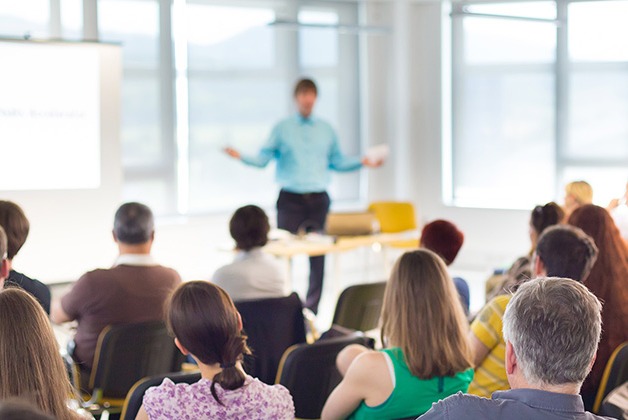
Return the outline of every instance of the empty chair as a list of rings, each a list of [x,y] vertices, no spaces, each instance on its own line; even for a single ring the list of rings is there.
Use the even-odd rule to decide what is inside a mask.
[[[121,407],[130,388],[141,378],[180,370],[184,357],[177,349],[163,322],[159,321],[142,323],[108,326],[101,332],[98,341],[89,383],[89,390],[91,390],[91,398],[87,404],[94,403],[102,404],[106,402],[115,407]]]
[[[135,383],[126,396],[122,410],[121,419],[124,420],[131,420],[135,419],[143,401],[144,394],[149,387],[160,385],[166,377],[176,384],[177,383],[183,383],[192,384],[199,381],[201,378],[201,372],[189,373],[176,372],[178,373],[171,373],[144,378]]]
[[[395,201],[376,201],[369,205],[368,210],[374,213],[379,224],[381,233],[391,233],[396,234],[407,233],[412,236],[394,241],[388,242],[385,245],[396,248],[409,249],[418,248],[418,235],[414,204],[409,202]]]
[[[354,334],[349,336],[339,337],[308,344],[295,345],[286,350],[281,360],[281,364],[277,373],[276,383],[283,385],[290,391],[294,401],[296,417],[303,419],[315,419],[320,418],[322,409],[327,398],[332,391],[340,382],[342,378],[336,367],[336,357],[343,348],[350,344],[360,344],[373,348],[374,340],[359,334]]]
[[[393,201],[377,201],[370,204],[368,209],[375,214],[380,226],[381,233],[396,233],[413,230],[417,229],[415,214],[415,210],[413,204],[409,202]]]
[[[347,288],[341,293],[337,303],[331,327],[338,326],[359,331],[368,331],[377,328],[382,305],[386,282],[378,282],[376,283],[354,285]]]
[[[306,342],[306,336],[302,303],[296,292],[287,297],[234,302],[236,307],[242,318],[244,334],[248,337],[247,342],[253,352],[253,356],[246,355],[244,361],[245,372],[268,384],[273,384],[281,358],[285,350],[292,345]]]

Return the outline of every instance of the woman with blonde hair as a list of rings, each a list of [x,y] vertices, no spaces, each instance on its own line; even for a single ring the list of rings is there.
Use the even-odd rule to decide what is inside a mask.
[[[402,418],[421,415],[431,408],[432,403],[460,391],[465,393],[472,378],[471,357],[466,337],[468,324],[454,285],[441,258],[429,250],[419,249],[402,255],[396,263],[386,288],[381,317],[381,328],[382,342],[386,348],[380,351],[372,351],[357,345],[348,346],[338,356],[337,365],[344,377],[326,402],[322,415],[322,419],[365,419]]]
[[[565,218],[566,220],[572,212],[581,206],[592,203],[593,193],[591,185],[585,181],[581,180],[579,181],[574,181],[567,184],[566,183],[565,190],[564,204]]]
[[[41,306],[31,295],[19,288],[10,288],[0,292],[0,400],[16,397],[27,400],[42,411],[60,420],[79,419],[78,415],[72,412],[67,405],[68,400],[73,396],[73,391],[49,321]]]

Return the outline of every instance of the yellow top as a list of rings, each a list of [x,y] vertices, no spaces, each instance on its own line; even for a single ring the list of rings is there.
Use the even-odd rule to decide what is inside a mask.
[[[490,398],[494,391],[510,389],[504,365],[505,357],[505,344],[502,332],[503,321],[502,320],[505,309],[511,297],[510,295],[502,295],[496,297],[486,304],[477,316],[471,326],[471,330],[474,334],[489,350],[488,355],[475,370],[475,375],[473,380],[469,387],[468,393],[484,397]]]

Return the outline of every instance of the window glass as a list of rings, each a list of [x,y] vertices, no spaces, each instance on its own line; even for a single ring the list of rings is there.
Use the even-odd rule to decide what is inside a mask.
[[[493,18],[470,17],[454,20],[455,24],[461,25],[464,42],[454,46],[454,58],[459,67],[454,70],[455,80],[452,100],[453,136],[453,196],[455,205],[506,208],[529,208],[539,202],[551,200],[554,194],[554,184],[546,181],[555,177],[555,80],[553,63],[555,59],[556,29],[553,23]],[[517,4],[499,5],[499,12],[511,15],[521,14],[524,9]],[[483,10],[495,14],[498,10]]]
[[[83,38],[83,4],[82,0],[60,0],[61,15],[62,35],[64,39],[75,40],[79,40]]]
[[[569,54],[571,59],[575,61],[628,61],[628,26],[626,22],[628,15],[628,0],[616,1],[575,2],[569,4]]]
[[[98,5],[98,12],[100,39],[107,42],[117,42],[123,44],[123,62],[125,68],[156,68],[159,63],[159,10],[157,1],[133,0],[99,0]]]
[[[259,78],[252,74],[248,77],[231,78],[189,77],[189,118],[190,132],[189,157],[190,181],[189,208],[190,212],[195,213],[212,209],[229,210],[246,202],[251,202],[271,207],[275,199],[274,167],[272,163],[264,170],[247,166],[227,156],[223,151],[224,147],[231,146],[245,153],[256,153],[269,136],[273,124],[285,116],[286,102],[285,98],[289,98],[291,87],[282,79],[274,77]]]
[[[605,206],[611,198],[622,194],[628,174],[628,77],[625,69],[628,64],[628,28],[623,22],[628,14],[628,0],[569,2],[565,24],[555,27],[550,23],[457,15],[452,22],[455,31],[453,36],[452,141],[453,202],[461,205],[529,208],[530,204],[546,201],[551,197],[562,202],[564,193],[560,187],[570,181],[584,179],[593,185],[596,203]],[[505,4],[485,3],[465,6],[464,10],[479,13],[548,19],[555,18],[555,9],[542,2],[524,2]],[[557,51],[556,33],[567,37],[567,51]],[[565,66],[554,66],[556,57],[570,57]]]
[[[549,63],[555,61],[556,35],[556,27],[552,24],[543,22],[527,21],[517,21],[506,19],[469,17],[464,19],[464,56],[465,62],[471,65],[476,64],[502,64]]]
[[[613,70],[599,69],[573,71],[570,77],[570,85],[568,133],[568,138],[566,146],[566,158],[575,159],[628,159],[628,72],[624,69]]]
[[[480,13],[496,15],[537,18],[542,19],[556,19],[556,4],[552,1],[532,1],[530,2],[489,3],[469,5],[465,7],[467,11],[475,13]]]
[[[0,26],[3,36],[18,37],[22,37],[27,36],[34,39],[39,39],[48,38],[50,34],[49,31],[49,0],[28,0],[12,1],[4,0],[0,9]]]
[[[513,70],[499,74],[481,73],[467,74],[458,93],[461,111],[455,119],[454,166],[454,194],[456,204],[474,206],[528,208],[537,202],[552,199],[554,185],[546,181],[553,178],[555,169],[553,147],[554,120],[553,103],[553,76],[548,71],[537,74],[518,73]]]
[[[149,166],[162,160],[162,148],[159,118],[160,113],[159,106],[159,82],[156,72],[152,74],[134,75],[132,71],[126,71],[123,78],[121,97],[122,108],[121,123],[123,167]]]
[[[301,66],[309,68],[315,67],[333,67],[338,65],[338,29],[334,28],[324,27],[326,25],[338,25],[338,14],[330,11],[306,10],[299,11],[298,17],[298,21],[304,24],[321,25],[321,27],[301,27],[299,31],[299,54]]]
[[[102,41],[121,43],[123,59],[123,73],[121,95],[121,146],[124,175],[123,196],[124,200],[138,200],[149,204],[156,214],[171,214],[175,206],[177,193],[173,171],[175,155],[166,155],[165,145],[172,141],[173,134],[163,130],[161,122],[164,117],[161,103],[162,97],[159,67],[160,63],[159,42],[160,31],[159,22],[159,2],[151,0],[98,0],[99,35]]]
[[[188,4],[186,8],[186,36],[188,40],[188,51],[189,67],[196,69],[208,69],[213,71],[235,69],[261,69],[274,67],[275,62],[275,48],[274,29],[266,25],[276,19],[273,11],[269,9],[234,7],[211,6],[196,4]]]

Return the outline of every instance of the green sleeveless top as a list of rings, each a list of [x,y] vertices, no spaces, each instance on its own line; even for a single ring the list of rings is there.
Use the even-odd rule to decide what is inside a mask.
[[[426,380],[421,379],[412,375],[404,359],[401,349],[397,348],[380,350],[391,358],[395,377],[395,386],[391,395],[380,405],[372,407],[368,406],[362,401],[358,407],[348,418],[354,420],[383,419],[397,419],[421,415],[430,409],[433,403],[445,398],[460,391],[466,392],[475,372],[470,368],[451,377],[437,377]]]

